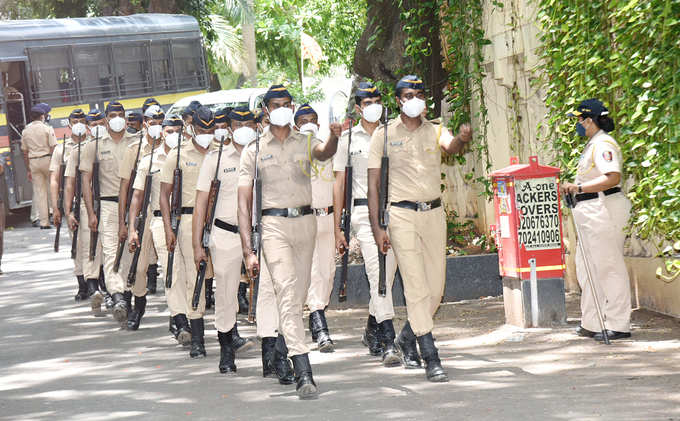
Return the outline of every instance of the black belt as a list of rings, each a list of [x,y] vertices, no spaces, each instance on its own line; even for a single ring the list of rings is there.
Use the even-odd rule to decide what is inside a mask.
[[[194,207],[182,207],[181,210],[181,214],[192,214],[193,212]]]
[[[595,199],[599,197],[598,193],[583,193],[579,194],[576,194],[575,197],[576,201],[578,202]],[[605,196],[606,196],[620,192],[621,192],[621,188],[619,187],[614,187],[603,191],[603,192]]]
[[[362,199],[354,199],[353,202],[354,206],[368,206],[368,199],[364,199],[366,198]]]
[[[277,216],[293,218],[306,215],[313,213],[313,209],[308,205],[300,207],[294,208],[271,208],[262,210],[262,216]]]
[[[100,197],[100,200],[104,201],[117,202],[118,202],[118,197],[116,196],[106,196],[104,197]]]
[[[333,206],[330,206],[326,208],[314,208],[313,210],[315,215],[318,216],[325,216],[329,215],[333,213]]]
[[[47,153],[49,154],[42,155],[40,156],[30,157],[29,160],[42,158],[51,156],[51,154]]]
[[[435,209],[441,206],[441,199],[439,198],[434,200],[426,202],[418,202],[408,201],[392,202],[391,205],[392,206],[408,209],[416,211],[426,211],[430,210]]]
[[[219,219],[215,219],[213,224],[217,227],[230,232],[234,233],[238,233],[240,231],[239,230],[238,226],[225,222]]]
[[[161,217],[162,215],[161,211],[159,210],[153,210],[153,216],[156,217]]]

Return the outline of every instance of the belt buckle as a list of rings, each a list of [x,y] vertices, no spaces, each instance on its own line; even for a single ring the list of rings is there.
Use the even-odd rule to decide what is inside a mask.
[[[418,210],[419,211],[427,211],[432,209],[432,205],[431,203],[423,202],[416,202]]]
[[[319,208],[315,209],[316,216],[326,216],[330,213],[328,213],[328,208]]]
[[[287,210],[288,212],[287,217],[291,218],[295,218],[301,216],[301,209],[299,208],[288,208]]]

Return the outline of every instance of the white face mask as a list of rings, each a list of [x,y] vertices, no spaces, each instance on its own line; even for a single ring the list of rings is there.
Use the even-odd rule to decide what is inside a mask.
[[[219,141],[226,140],[228,139],[228,130],[226,129],[216,129],[214,133],[214,135],[215,139]]]
[[[195,140],[197,144],[203,148],[207,148],[210,144],[214,138],[214,134],[199,134],[194,137]]]
[[[115,117],[109,120],[109,125],[110,129],[117,133],[122,131],[124,130],[126,126],[126,120],[120,117]]]
[[[374,123],[379,120],[383,113],[383,109],[382,104],[376,103],[366,106],[362,111],[362,115],[364,119],[370,123]]]
[[[164,139],[166,145],[171,149],[177,147],[179,139],[179,133],[171,133],[167,135],[166,135]]]
[[[318,127],[316,124],[312,123],[306,123],[299,128],[300,133],[310,133],[314,136],[316,136],[318,132]]]
[[[153,125],[147,127],[147,132],[150,137],[155,140],[159,138],[161,134],[162,130],[162,126],[160,125]]]
[[[293,111],[291,108],[283,106],[285,107],[280,107],[270,112],[270,123],[273,125],[282,127],[290,124],[293,116]]]
[[[72,126],[71,130],[73,135],[76,136],[82,136],[86,133],[86,129],[87,129],[86,125],[82,123],[77,123]]]
[[[402,111],[409,117],[413,118],[417,117],[425,110],[426,102],[419,98],[415,97],[402,103]]]
[[[252,142],[256,137],[256,131],[249,127],[245,126],[237,129],[233,132],[233,138],[234,142],[242,146],[245,146]]]
[[[93,138],[102,138],[107,132],[107,128],[101,125],[96,125],[98,126],[91,127],[90,130]]]

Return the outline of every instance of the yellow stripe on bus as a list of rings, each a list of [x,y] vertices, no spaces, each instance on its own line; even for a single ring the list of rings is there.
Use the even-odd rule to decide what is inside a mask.
[[[566,265],[552,265],[550,266],[537,266],[536,269],[537,272],[546,271],[558,270],[562,270],[566,268]],[[505,271],[511,271],[521,273],[527,273],[531,271],[531,267],[512,268],[506,267],[501,268]]]
[[[3,126],[7,124],[6,119],[6,115],[4,113],[0,113],[0,126]]]
[[[83,112],[87,114],[90,110],[89,104],[79,104],[81,105],[76,105],[57,107],[51,109],[50,114],[52,118],[68,118],[72,111],[79,108],[83,110]]]
[[[4,147],[0,148],[0,153],[9,153],[10,151],[10,147]]]
[[[178,100],[188,96],[192,96],[202,94],[208,92],[205,90],[201,90],[197,91],[183,92],[178,93],[155,96],[153,97],[162,105],[171,105],[178,101]],[[137,109],[142,108],[143,104],[147,97],[140,97],[131,99],[119,100],[125,109]],[[108,105],[109,101],[104,102],[104,106]]]

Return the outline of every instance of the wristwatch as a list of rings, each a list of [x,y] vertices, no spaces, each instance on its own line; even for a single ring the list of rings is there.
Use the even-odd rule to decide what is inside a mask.
[[[582,185],[580,183],[576,186],[578,186],[578,192],[579,194],[583,193],[582,189]]]

